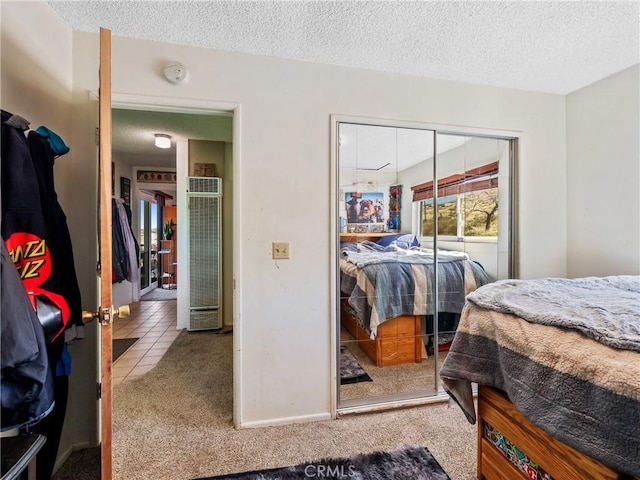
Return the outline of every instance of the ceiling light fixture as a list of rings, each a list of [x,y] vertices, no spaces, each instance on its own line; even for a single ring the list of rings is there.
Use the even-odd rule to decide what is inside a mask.
[[[159,134],[155,134],[155,146],[159,148],[166,149],[170,148],[171,146],[171,136],[166,134],[161,134],[157,133]]]

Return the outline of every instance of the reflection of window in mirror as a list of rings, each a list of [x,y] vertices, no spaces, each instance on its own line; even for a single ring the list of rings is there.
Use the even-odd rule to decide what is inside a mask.
[[[498,190],[496,186],[495,188],[464,194],[463,205],[464,203],[464,237],[498,237]]]
[[[443,199],[438,199],[437,203],[438,225],[438,235],[445,236],[459,237],[461,232],[460,207],[460,202],[458,197],[448,197]],[[421,201],[421,226],[420,230],[423,237],[433,237],[433,232],[434,224],[433,220],[434,214],[433,203],[433,199]]]
[[[438,180],[438,197],[436,203],[436,209],[438,217],[438,235],[448,237],[455,237],[469,241],[478,237],[498,237],[498,162],[492,162],[465,172],[461,175],[454,175]],[[433,182],[428,182],[420,186],[424,198],[420,203],[420,223],[418,231],[425,237],[433,237],[434,220],[433,195]]]
[[[447,236],[463,237],[468,240],[474,237],[498,237],[498,187],[442,198],[437,201],[438,223],[438,235]],[[420,217],[421,221],[420,230],[422,236],[433,237],[433,199],[421,201],[420,208]]]

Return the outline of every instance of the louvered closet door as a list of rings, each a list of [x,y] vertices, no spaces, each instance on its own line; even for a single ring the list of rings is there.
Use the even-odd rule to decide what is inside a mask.
[[[221,318],[220,312],[221,274],[221,196],[189,196],[189,263],[190,301],[190,330],[220,328]]]

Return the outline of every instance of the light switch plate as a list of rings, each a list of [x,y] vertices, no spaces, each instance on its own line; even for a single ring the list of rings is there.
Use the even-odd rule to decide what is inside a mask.
[[[290,259],[290,246],[289,242],[272,242],[272,259]]]

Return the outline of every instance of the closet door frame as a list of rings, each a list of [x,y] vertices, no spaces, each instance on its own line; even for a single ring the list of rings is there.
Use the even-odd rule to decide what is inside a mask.
[[[340,190],[339,129],[341,123],[357,124],[433,131],[436,138],[438,134],[463,135],[511,140],[510,188],[511,216],[509,238],[511,254],[509,261],[509,273],[515,279],[518,274],[517,197],[517,154],[518,140],[524,135],[519,131],[490,129],[467,126],[455,126],[431,123],[334,114],[330,116],[330,157],[331,161],[330,196],[330,206],[332,214],[330,225],[330,257],[332,261],[330,266],[331,290],[330,304],[332,313],[331,330],[331,339],[332,351],[330,365],[334,378],[331,388],[331,410],[333,418],[346,414],[370,412],[445,401],[448,397],[445,391],[438,387],[437,395],[407,398],[407,395],[400,393],[382,403],[360,403],[356,405],[340,405],[340,307],[339,254],[340,250],[338,196]],[[436,154],[436,143],[434,140],[434,176],[437,161]],[[438,369],[435,368],[435,384],[438,385]]]

